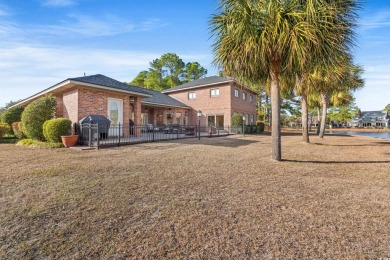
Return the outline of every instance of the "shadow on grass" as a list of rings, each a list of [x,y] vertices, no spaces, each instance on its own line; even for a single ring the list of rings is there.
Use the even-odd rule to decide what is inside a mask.
[[[119,147],[134,147],[141,146],[148,149],[155,150],[167,150],[165,149],[187,146],[196,145],[198,144],[211,146],[228,147],[235,148],[248,145],[255,143],[259,143],[259,141],[241,139],[242,135],[237,135],[237,138],[226,138],[227,136],[202,137],[200,141],[198,138],[188,138],[168,140],[160,140],[156,142],[142,143],[133,144],[129,145],[123,145]],[[102,147],[102,149],[113,148],[119,148],[116,146],[112,147],[108,146],[106,147]]]
[[[386,163],[390,163],[390,161],[314,161],[302,160],[298,160],[282,159],[282,161],[287,162],[307,163],[318,164],[375,164]]]

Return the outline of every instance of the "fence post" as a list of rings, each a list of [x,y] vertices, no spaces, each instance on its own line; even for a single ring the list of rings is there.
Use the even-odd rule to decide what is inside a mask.
[[[118,124],[118,146],[120,146],[120,141],[121,129],[121,125],[119,121]]]
[[[154,143],[155,139],[155,125],[153,125],[152,128],[152,140]]]
[[[92,133],[91,124],[89,121],[88,127],[89,125],[88,130],[88,134],[89,132],[88,137],[88,146],[91,147],[92,145]]]
[[[100,139],[99,126],[99,122],[97,122],[96,126],[97,124],[97,132],[96,130],[97,134],[97,149],[99,149],[100,143],[99,145]]]

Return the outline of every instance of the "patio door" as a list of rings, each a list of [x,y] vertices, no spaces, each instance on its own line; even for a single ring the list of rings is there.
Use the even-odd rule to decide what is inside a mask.
[[[123,125],[123,101],[122,99],[108,98],[108,110],[107,108],[108,114],[108,118],[111,122],[110,130],[109,131],[109,135],[117,136],[119,132],[118,125],[119,124]]]

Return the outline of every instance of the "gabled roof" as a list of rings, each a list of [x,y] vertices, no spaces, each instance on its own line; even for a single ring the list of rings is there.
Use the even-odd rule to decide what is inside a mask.
[[[148,89],[144,89],[142,90],[148,94],[152,95],[152,97],[144,98],[141,100],[142,104],[146,105],[150,104],[151,105],[161,106],[174,107],[180,107],[187,108],[189,109],[190,107],[183,103],[167,95],[160,92]]]
[[[381,111],[362,111],[361,114],[361,118],[374,117],[381,117],[386,118],[388,115],[387,111],[385,110]]]
[[[238,82],[234,79],[229,77],[212,76],[208,77],[207,77],[196,80],[191,81],[187,83],[162,91],[162,93],[169,93],[186,90],[191,89],[206,87],[207,87],[224,83],[236,82],[237,83],[243,88],[251,92],[256,93],[258,93],[256,91],[247,87],[243,86]]]
[[[163,90],[162,93],[168,93],[183,90],[195,88],[204,87],[223,83],[228,82],[233,82],[234,80],[230,78],[217,76],[209,76],[211,77],[207,77],[192,81],[166,90]]]
[[[24,105],[33,100],[39,97],[49,93],[58,92],[62,89],[70,88],[79,85],[100,89],[119,92],[128,94],[137,95],[144,97],[151,97],[151,95],[144,91],[144,89],[139,87],[131,86],[108,77],[100,74],[95,75],[73,78],[69,78],[48,88],[33,95],[19,102],[12,106],[19,106]]]
[[[127,84],[108,77],[100,74],[99,74],[94,75],[81,77],[71,78],[67,79],[71,81],[76,81],[82,83],[86,83],[96,85],[103,86],[114,89],[115,90],[122,90],[141,94],[145,94],[148,95],[144,90],[144,89],[139,87],[133,86]]]

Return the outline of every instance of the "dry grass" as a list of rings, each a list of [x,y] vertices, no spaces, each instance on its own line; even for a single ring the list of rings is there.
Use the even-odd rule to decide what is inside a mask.
[[[29,258],[132,258],[259,259],[313,258],[346,259],[390,257],[390,141],[362,137],[328,136],[323,140],[316,137],[311,138],[312,144],[301,144],[301,137],[291,134],[282,138],[284,162],[270,161],[270,136],[216,138],[192,139],[131,146],[95,151],[77,151],[69,149],[28,149],[9,144],[0,144],[0,259]]]

